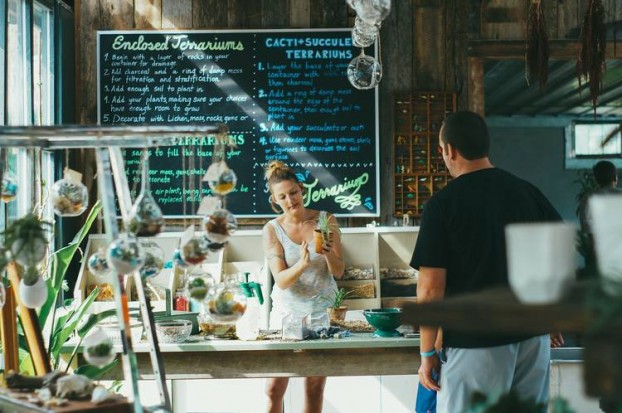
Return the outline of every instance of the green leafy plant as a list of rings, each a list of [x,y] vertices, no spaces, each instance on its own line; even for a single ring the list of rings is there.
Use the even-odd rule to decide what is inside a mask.
[[[338,308],[342,306],[345,299],[352,295],[352,291],[348,290],[343,287],[334,289],[334,294],[331,296],[322,296],[321,298],[326,301],[330,302],[330,306],[333,308]]]
[[[336,223],[331,222],[328,214],[324,214],[320,213],[318,217],[316,225],[316,229],[320,231],[323,235],[325,239],[328,239],[330,233],[336,231],[341,233],[339,227]]]
[[[40,326],[50,325],[49,329],[50,333],[47,340],[49,357],[54,370],[58,369],[60,364],[62,347],[75,331],[79,339],[69,359],[68,366],[75,356],[82,341],[97,322],[116,314],[115,310],[109,310],[96,314],[88,314],[89,308],[99,293],[99,289],[95,288],[84,301],[74,308],[70,304],[67,313],[61,316],[56,316],[63,290],[67,290],[67,285],[65,277],[70,264],[81,244],[87,235],[101,208],[99,200],[91,209],[82,227],[70,243],[51,254],[48,266],[48,275],[46,282],[48,290],[48,298],[39,311],[38,316]],[[20,353],[20,371],[34,373],[25,338],[22,335],[19,339]],[[93,378],[97,377],[115,366],[116,360],[109,365],[100,369],[92,366],[81,373]]]

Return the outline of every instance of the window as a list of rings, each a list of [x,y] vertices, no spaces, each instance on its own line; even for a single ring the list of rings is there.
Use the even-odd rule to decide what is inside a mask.
[[[620,129],[622,122],[611,121],[609,122],[578,122],[573,122],[567,127],[566,134],[566,168],[573,169],[591,168],[592,165],[599,160],[606,159],[611,161],[618,167],[622,167],[622,141]],[[602,145],[603,141],[613,133],[613,137],[609,139],[606,145]]]
[[[3,100],[7,104],[4,108],[2,123],[12,126],[51,125],[54,119],[54,79],[53,42],[54,38],[52,9],[42,3],[23,0],[9,0],[3,3],[0,16],[2,27],[6,27],[6,36],[0,39],[3,67],[1,83],[6,87],[2,90]],[[53,164],[51,154],[35,149],[2,148],[3,155],[6,159],[4,173],[14,175],[18,183],[18,200],[0,206],[0,225],[4,227],[5,219],[11,221],[31,210],[35,204],[40,204],[45,197],[42,188],[42,181],[48,186],[53,182]],[[33,177],[42,177],[36,183]]]

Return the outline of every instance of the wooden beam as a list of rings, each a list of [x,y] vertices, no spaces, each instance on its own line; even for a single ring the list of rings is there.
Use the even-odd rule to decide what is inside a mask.
[[[17,335],[16,314],[15,310],[16,304],[15,298],[13,294],[13,287],[9,285],[6,289],[6,294],[5,303],[1,311],[0,324],[0,339],[2,342],[4,361],[4,368],[5,372],[13,371],[15,372],[19,372],[19,361],[18,352],[19,352]]]
[[[35,370],[38,375],[45,375],[51,371],[49,358],[45,347],[41,329],[38,321],[38,317],[36,311],[24,306],[19,296],[19,292],[20,276],[16,264],[12,262],[7,267],[7,274],[12,286],[15,299],[17,303],[21,322],[28,345]]]
[[[525,58],[525,52],[526,44],[524,40],[507,40],[503,41],[489,40],[471,41],[467,43],[467,52],[468,56],[490,59],[505,60],[521,60]],[[550,59],[571,60],[577,59],[579,52],[579,43],[575,40],[549,40]],[[622,59],[622,47],[615,48],[613,42],[608,42],[606,46],[606,59]]]
[[[472,111],[481,115],[481,116],[485,116],[485,100],[484,77],[484,67],[482,58],[472,57],[467,57],[468,63],[469,88],[468,86],[469,96],[468,108]]]

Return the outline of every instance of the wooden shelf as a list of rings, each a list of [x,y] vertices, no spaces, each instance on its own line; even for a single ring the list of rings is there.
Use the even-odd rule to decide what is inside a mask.
[[[589,320],[583,305],[584,301],[581,289],[578,285],[561,301],[555,304],[537,305],[526,305],[519,302],[509,288],[492,289],[478,293],[462,295],[424,304],[417,304],[409,303],[404,305],[404,322],[416,326],[422,325],[439,326],[456,330],[504,334],[537,334],[554,332],[581,333],[586,331]]]
[[[456,110],[456,94],[447,92],[433,91],[429,92],[415,92],[411,95],[395,98],[394,114],[394,188],[395,192],[394,209],[394,215],[399,217],[408,214],[416,218],[420,217],[423,211],[423,207],[429,198],[436,192],[443,188],[451,178],[445,166],[441,155],[438,151],[439,142],[438,136],[442,122],[446,114]]]

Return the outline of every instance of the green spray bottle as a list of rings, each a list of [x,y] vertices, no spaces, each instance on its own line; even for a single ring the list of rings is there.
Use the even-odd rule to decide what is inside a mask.
[[[241,282],[240,286],[247,299],[247,306],[243,316],[236,322],[236,334],[240,340],[256,340],[259,334],[259,327],[261,307],[264,301],[263,294],[261,288],[261,284],[249,280],[250,273],[244,272],[245,282]]]

